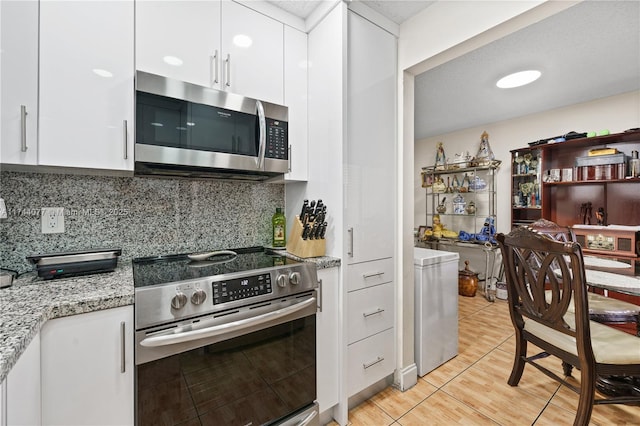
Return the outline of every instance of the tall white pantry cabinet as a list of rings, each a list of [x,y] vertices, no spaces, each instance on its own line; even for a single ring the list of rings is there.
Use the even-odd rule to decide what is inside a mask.
[[[395,317],[396,293],[394,248],[395,240],[396,160],[396,94],[397,40],[394,35],[349,9],[345,3],[341,2],[308,34],[309,75],[309,180],[306,185],[286,185],[287,206],[300,204],[305,199],[322,199],[329,208],[330,227],[327,234],[327,255],[341,258],[338,317],[341,327],[336,338],[340,350],[339,361],[336,367],[340,380],[338,404],[330,410],[330,415],[341,424],[346,424],[349,397],[359,398],[391,378],[396,368]],[[322,407],[321,420],[328,420],[326,407]],[[296,209],[289,209],[288,214],[293,218]]]

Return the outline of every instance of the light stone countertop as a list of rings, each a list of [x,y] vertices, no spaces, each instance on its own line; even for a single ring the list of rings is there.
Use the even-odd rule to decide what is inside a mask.
[[[46,322],[51,319],[134,304],[134,289],[131,262],[122,262],[113,272],[50,280],[39,279],[34,271],[20,276],[16,279],[11,287],[0,289],[0,382],[4,380],[21,355]]]
[[[36,272],[29,272],[16,279],[11,287],[0,289],[0,382],[4,380],[21,355],[48,320],[78,314],[134,304],[134,288],[131,262],[120,262],[113,272],[50,280],[43,280],[37,277]],[[273,250],[279,254],[297,260],[316,263],[318,269],[322,269],[340,266],[340,258],[322,257],[303,259],[287,253],[283,250]]]

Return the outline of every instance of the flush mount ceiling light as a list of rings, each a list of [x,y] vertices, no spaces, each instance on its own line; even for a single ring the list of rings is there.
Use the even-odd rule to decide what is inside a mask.
[[[496,84],[497,87],[502,88],[513,88],[523,86],[531,83],[536,80],[541,76],[541,72],[537,70],[527,70],[525,71],[517,72],[506,76],[500,79]]]
[[[93,69],[92,71],[97,75],[101,77],[108,78],[113,77],[113,74],[110,72],[106,70],[102,69]]]
[[[243,48],[247,48],[251,46],[252,44],[252,39],[248,36],[244,34],[238,34],[233,37],[233,43],[237,46]]]
[[[180,58],[173,56],[164,56],[163,59],[164,62],[170,65],[176,66],[180,66],[183,64],[183,60],[180,59]]]

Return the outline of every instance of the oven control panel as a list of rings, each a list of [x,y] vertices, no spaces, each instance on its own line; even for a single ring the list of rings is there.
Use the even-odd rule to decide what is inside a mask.
[[[272,292],[271,273],[262,274],[245,277],[212,282],[213,305],[234,301],[271,293]]]

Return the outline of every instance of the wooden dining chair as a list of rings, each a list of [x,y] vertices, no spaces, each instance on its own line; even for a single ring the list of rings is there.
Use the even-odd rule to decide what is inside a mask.
[[[640,306],[592,292],[588,292],[587,295],[589,306],[589,313],[590,319],[601,323],[614,324],[626,324],[630,328],[635,328],[636,335],[640,337]],[[576,241],[575,235],[570,227],[561,226],[552,221],[544,219],[539,219],[528,226],[533,230],[538,233],[548,236],[557,241],[568,242],[572,242]],[[573,305],[570,305],[569,310],[573,311]]]
[[[508,290],[508,304],[516,338],[516,347],[513,367],[508,382],[510,386],[517,386],[522,377],[525,365],[530,364],[548,376],[580,394],[574,425],[585,425],[589,423],[594,404],[640,404],[640,396],[596,397],[595,386],[597,376],[640,376],[640,339],[632,335],[590,320],[582,250],[578,243],[557,241],[528,227],[518,227],[507,235],[501,233],[496,237],[502,253]],[[580,386],[575,386],[537,362],[541,357],[556,356],[565,363],[576,367],[581,371]],[[528,341],[542,349],[542,353],[527,358],[527,347]],[[568,308],[573,304],[573,312]]]

